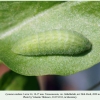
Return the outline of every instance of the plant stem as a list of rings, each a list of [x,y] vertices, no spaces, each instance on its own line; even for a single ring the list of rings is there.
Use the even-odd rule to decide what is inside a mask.
[[[100,86],[100,82],[99,82],[93,86],[87,90],[94,90],[96,87]]]

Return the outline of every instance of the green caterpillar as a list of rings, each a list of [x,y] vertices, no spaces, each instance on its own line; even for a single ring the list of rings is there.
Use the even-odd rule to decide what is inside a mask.
[[[13,46],[12,51],[17,54],[26,55],[36,56],[51,55],[77,55],[82,53],[88,50],[90,50],[92,45],[88,39],[81,34],[78,33],[73,31],[63,30],[51,30],[53,31],[49,31],[42,33],[38,33],[24,39],[23,39],[17,43]]]

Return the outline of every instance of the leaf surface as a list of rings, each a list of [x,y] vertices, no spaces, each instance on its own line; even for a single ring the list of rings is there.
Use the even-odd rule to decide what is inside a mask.
[[[27,18],[22,22],[15,26],[10,28],[10,29],[0,33],[0,59],[11,69],[16,72],[21,74],[30,76],[34,75],[35,76],[52,74],[59,75],[68,75],[73,74],[80,71],[84,70],[91,67],[96,64],[100,62],[100,15],[100,9],[99,11],[100,6],[100,2],[65,2],[58,5],[53,6],[53,7],[48,9],[48,7],[45,11],[41,11],[41,13],[35,15],[35,16]],[[46,30],[52,30],[54,29],[66,29],[74,31],[76,31],[81,34],[82,34],[87,38],[89,39],[92,44],[92,50],[85,54],[83,54],[76,56],[36,56],[38,57],[30,56],[24,56],[18,55],[11,51],[12,48],[15,43],[21,40],[26,37],[30,36],[36,33],[48,31]]]

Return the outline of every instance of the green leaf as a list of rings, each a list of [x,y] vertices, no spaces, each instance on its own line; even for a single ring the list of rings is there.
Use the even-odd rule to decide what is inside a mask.
[[[23,21],[25,18],[34,16],[40,12],[43,11],[48,8],[52,7],[53,5],[61,3],[62,2],[51,2],[45,1],[47,2],[43,2],[39,1],[41,2],[35,2],[37,1],[34,2],[30,1],[32,2],[23,1],[25,2],[21,2],[17,1],[19,2],[15,1],[17,2],[0,2],[0,31],[6,31],[4,30],[14,26],[15,25]]]
[[[60,75],[68,75],[73,74],[80,71],[84,70],[91,67],[96,64],[100,61],[100,38],[99,40],[100,34],[100,2],[65,2],[58,5],[53,6],[53,7],[48,9],[48,7],[47,6],[47,10],[43,11],[35,16],[31,17],[30,17],[19,24],[4,32],[1,32],[0,39],[0,59],[11,69],[16,72],[25,75],[30,75],[28,76],[36,75],[34,76],[51,74]],[[89,40],[92,44],[92,50],[85,54],[83,54],[76,56],[36,56],[23,56],[15,54],[11,49],[16,42],[18,42],[24,38],[40,32],[44,32],[48,30],[52,30],[55,29],[66,29],[74,31],[76,31],[81,34],[83,34],[86,38],[90,39]]]
[[[27,76],[23,76],[11,71],[10,71],[6,73],[1,77],[0,82],[0,90],[39,90],[39,85],[37,81],[36,77],[30,76],[31,77]]]
[[[0,65],[2,63],[1,59],[0,61]]]

